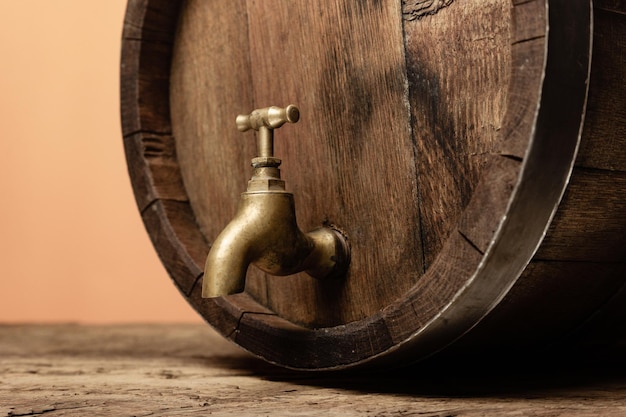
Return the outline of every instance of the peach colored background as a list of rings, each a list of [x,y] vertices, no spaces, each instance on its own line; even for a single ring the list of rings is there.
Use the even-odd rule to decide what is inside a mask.
[[[0,322],[27,322],[76,321],[89,323],[175,321],[201,321],[185,302],[169,279],[149,241],[134,202],[124,159],[119,118],[119,64],[121,32],[126,0],[89,1],[85,0],[5,0],[0,2]]]

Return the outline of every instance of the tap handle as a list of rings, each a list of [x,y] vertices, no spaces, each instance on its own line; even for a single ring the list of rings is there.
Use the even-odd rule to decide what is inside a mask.
[[[259,130],[264,127],[272,130],[280,127],[287,122],[292,123],[296,123],[299,119],[300,115],[299,110],[295,105],[289,105],[285,108],[281,108],[276,106],[253,110],[249,115],[238,115],[236,119],[236,124],[239,131],[244,132],[250,129]]]
[[[299,120],[300,114],[299,110],[295,105],[290,105],[285,108],[275,106],[254,110],[248,115],[238,115],[236,119],[236,124],[239,131],[244,132],[250,129],[259,130],[257,147],[258,147],[257,157],[252,162],[253,166],[271,166],[276,167],[280,165],[280,160],[274,157],[274,153],[273,130],[280,127],[287,122],[291,123],[295,123]]]

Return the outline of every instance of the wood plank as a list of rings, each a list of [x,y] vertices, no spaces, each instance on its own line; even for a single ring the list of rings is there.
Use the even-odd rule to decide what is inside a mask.
[[[289,278],[269,277],[267,281],[270,307],[286,319],[312,326],[329,326],[361,319],[375,312],[402,294],[417,280],[423,270],[415,185],[416,175],[406,96],[406,75],[401,13],[397,2],[363,1],[349,4],[341,1],[291,2],[262,0],[248,2],[248,9],[254,93],[256,106],[297,104],[301,111],[301,120],[297,125],[284,127],[275,133],[276,155],[284,161],[281,168],[289,190],[294,192],[298,222],[303,230],[308,231],[327,223],[334,224],[346,233],[353,248],[349,276],[342,282],[321,282],[302,274]]]
[[[180,170],[176,157],[175,142],[173,136],[169,135],[146,133],[137,133],[124,138],[124,145],[129,174],[132,180],[134,195],[140,212],[142,212],[157,199],[179,201],[184,202],[189,200],[182,181]]]
[[[535,0],[529,1],[522,0],[513,2],[511,45],[512,43],[511,79],[507,112],[503,128],[502,141],[498,147],[501,154],[523,159],[528,151],[529,141],[533,133],[538,104],[541,98],[546,62],[544,52],[547,47],[546,33],[548,25],[547,4],[546,0]]]
[[[140,132],[167,134],[171,133],[171,126],[169,118],[169,64],[171,57],[171,45],[159,42],[155,43],[132,39],[125,39],[122,43],[122,54],[124,58],[121,73],[122,132],[125,137]]]
[[[252,94],[249,88],[251,83],[245,1],[222,0],[209,3],[202,1],[187,1],[181,13],[171,65],[171,85],[170,89],[171,113],[178,160],[188,195],[199,225],[204,234],[211,242],[234,216],[240,193],[244,191],[250,175],[250,161],[256,148],[253,138],[243,136],[236,128],[235,117],[253,107]]]
[[[177,21],[175,17],[178,15],[182,2],[180,1],[156,0],[129,0],[127,6],[124,18],[124,34],[123,39],[128,40],[140,40],[150,42],[157,42],[169,44],[171,45],[174,39],[175,28]]]
[[[545,72],[545,61],[544,52],[546,48],[546,40],[544,36],[523,42],[516,43],[512,47],[512,56],[511,82],[509,86],[509,106],[503,122],[501,142],[498,146],[498,153],[521,160],[525,157],[528,150],[530,140],[536,121],[537,108],[541,95],[542,82]]]
[[[169,72],[171,56],[171,46],[174,40],[176,21],[182,3],[163,0],[129,0],[126,11],[122,44],[121,86],[122,120],[122,129],[124,137],[141,131],[166,134],[171,132],[169,121]]]
[[[458,231],[482,253],[486,252],[491,242],[495,237],[502,220],[506,216],[509,201],[517,183],[521,165],[520,161],[502,156],[494,156],[477,185],[471,200],[459,220]]]
[[[626,303],[626,283],[623,282],[623,277],[626,276],[626,263],[621,263],[614,266],[622,278],[622,287],[617,291],[584,323],[580,326],[572,336],[577,342],[594,349],[605,346],[612,346],[624,339],[624,335],[626,331],[626,309],[623,308]]]
[[[511,74],[511,60],[512,12],[509,2],[475,0],[454,2],[434,15],[404,22],[407,66],[410,91],[409,96],[416,152],[415,156],[417,168],[425,267],[431,265],[456,225],[469,200],[490,155],[497,151],[505,111],[510,97],[507,88]]]
[[[561,416],[584,417],[603,415],[619,416],[626,413],[624,402],[626,391],[624,348],[615,351],[603,361],[598,358],[578,359],[576,366],[566,366],[565,361],[543,362],[521,366],[510,361],[496,369],[477,366],[474,370],[442,365],[436,368],[425,368],[376,374],[307,374],[282,370],[254,359],[221,338],[204,324],[94,326],[62,325],[0,325],[0,368],[2,372],[0,388],[0,417],[45,415],[82,416],[88,415],[109,416],[133,415],[172,416],[231,416],[288,415],[333,416],[411,415],[474,417],[489,415]]]
[[[578,166],[592,168],[626,171],[626,11],[618,13],[596,8],[594,16],[593,62],[592,67],[588,101],[582,142],[576,162]],[[622,9],[625,8],[622,1]]]
[[[621,0],[594,0],[594,7],[598,10],[608,11],[621,14],[626,14],[626,4]]]
[[[539,261],[533,261],[525,270],[517,283],[492,312],[446,353],[450,356],[487,351],[494,353],[503,350],[513,353],[522,353],[530,356],[544,351],[556,344],[564,351],[579,343],[592,343],[589,337],[580,338],[573,333],[604,305],[624,284],[625,263],[614,263]]]
[[[185,296],[188,296],[199,278],[203,274],[204,261],[209,250],[209,244],[195,227],[195,218],[188,202],[183,202],[163,200],[157,200],[143,211],[142,218],[154,246],[159,249],[159,256],[177,286]]]
[[[245,1],[224,0],[208,2],[200,0],[186,2],[181,12],[172,59],[170,84],[171,118],[176,144],[177,157],[186,190],[198,227],[208,241],[212,242],[235,215],[240,195],[246,188],[247,182],[251,174],[250,163],[256,148],[253,135],[243,135],[236,129],[235,118],[239,114],[251,111],[254,107],[250,64],[246,6]],[[250,268],[247,285],[259,295],[264,294],[264,274],[254,268]]]
[[[546,13],[549,1],[545,0],[513,0],[513,27],[511,39],[511,44],[518,44],[545,37],[547,26]]]
[[[446,245],[422,279],[401,299],[387,307],[383,312],[383,317],[391,335],[396,343],[404,342],[416,332],[424,327],[441,313],[444,308],[450,304],[461,289],[470,279],[474,275],[483,256],[465,237],[456,232],[446,241]],[[408,358],[414,356],[408,353]],[[419,343],[415,350],[420,348]]]
[[[623,262],[626,258],[626,187],[626,172],[616,172],[576,168],[573,173],[570,183],[544,241],[534,259],[549,260],[601,262]]]

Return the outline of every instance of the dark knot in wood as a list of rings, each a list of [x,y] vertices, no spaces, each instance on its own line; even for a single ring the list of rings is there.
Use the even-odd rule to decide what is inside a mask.
[[[403,18],[406,20],[415,20],[427,15],[432,15],[437,13],[441,9],[450,5],[453,0],[402,0],[402,8]]]

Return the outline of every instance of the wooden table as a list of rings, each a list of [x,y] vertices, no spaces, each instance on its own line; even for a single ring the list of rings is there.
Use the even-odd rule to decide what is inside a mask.
[[[381,374],[324,374],[291,372],[259,361],[224,340],[207,326],[198,324],[84,326],[69,325],[0,325],[0,416],[193,416],[198,415],[227,416],[438,416],[626,416],[626,373],[624,348],[609,361],[591,361],[573,366],[538,366],[513,370],[504,361],[501,369],[469,372],[452,368],[418,368]]]

